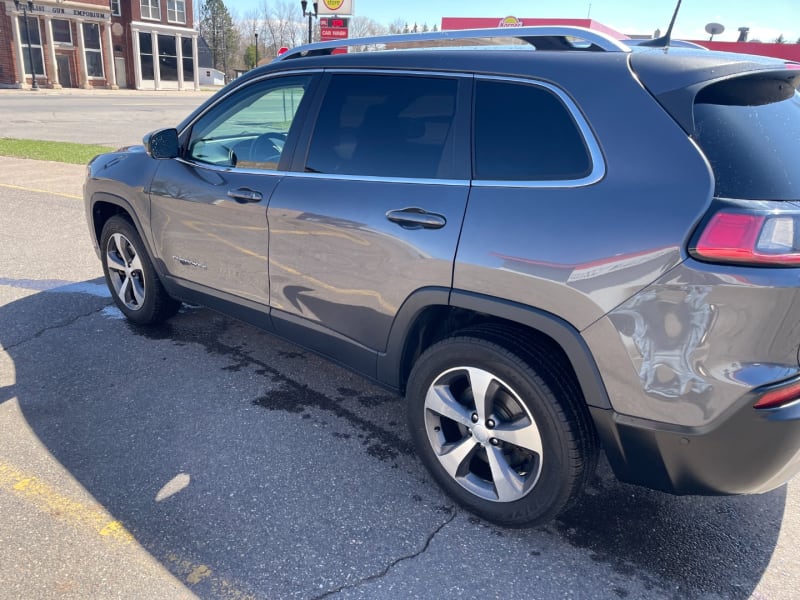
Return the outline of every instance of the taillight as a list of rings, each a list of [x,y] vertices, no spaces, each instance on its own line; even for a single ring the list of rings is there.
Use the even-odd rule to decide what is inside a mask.
[[[800,266],[800,214],[785,212],[749,211],[740,209],[721,209],[712,215],[695,238],[697,240],[690,248],[690,253],[699,259],[706,261],[740,263],[758,266]]]
[[[754,405],[754,408],[760,409],[773,408],[793,402],[800,399],[800,382],[796,382],[785,387],[773,389],[764,393]]]

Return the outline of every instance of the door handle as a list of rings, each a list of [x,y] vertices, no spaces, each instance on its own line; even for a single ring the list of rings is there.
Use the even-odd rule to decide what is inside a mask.
[[[397,224],[406,229],[438,229],[443,227],[446,223],[445,217],[439,214],[426,212],[424,209],[413,207],[403,209],[391,210],[386,213],[386,218],[390,221]]]
[[[255,203],[262,200],[262,195],[260,192],[247,188],[240,188],[238,189],[228,191],[227,196],[239,203]]]

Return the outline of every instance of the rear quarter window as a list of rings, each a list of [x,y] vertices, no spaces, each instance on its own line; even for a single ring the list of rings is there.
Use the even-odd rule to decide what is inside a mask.
[[[474,178],[478,180],[521,181],[556,181],[581,179],[591,174],[592,162],[585,141],[573,117],[562,101],[550,90],[542,86],[514,82],[479,80],[476,84],[474,142]]]

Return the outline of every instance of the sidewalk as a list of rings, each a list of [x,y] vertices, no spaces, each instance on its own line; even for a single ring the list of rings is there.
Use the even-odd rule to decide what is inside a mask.
[[[2,189],[9,187],[48,192],[59,196],[80,199],[82,195],[82,187],[86,172],[86,166],[56,162],[32,160],[12,157],[0,156],[0,194]]]

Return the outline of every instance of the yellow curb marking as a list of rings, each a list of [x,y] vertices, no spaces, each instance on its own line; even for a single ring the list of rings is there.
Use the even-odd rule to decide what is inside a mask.
[[[0,187],[17,190],[24,191],[54,195],[72,199],[83,200],[82,196],[47,190],[26,187],[9,184],[0,183]]]
[[[9,492],[23,498],[41,511],[64,522],[87,527],[106,539],[128,545],[136,540],[119,520],[114,520],[99,504],[94,506],[84,504],[61,494],[38,478],[25,473],[0,459],[0,492]],[[236,588],[228,581],[222,578],[212,577],[213,571],[209,566],[185,560],[175,554],[171,553],[166,556],[166,561],[172,564],[174,573],[190,585],[196,585],[207,578],[215,595],[226,600],[255,600],[254,597]]]
[[[103,536],[125,544],[130,543],[134,538],[122,525],[119,521],[112,519],[108,513],[99,506],[87,506],[59,493],[36,477],[28,475],[1,461],[0,462],[0,492],[4,489],[9,490],[24,498],[41,511],[50,514],[56,518],[85,526]]]

